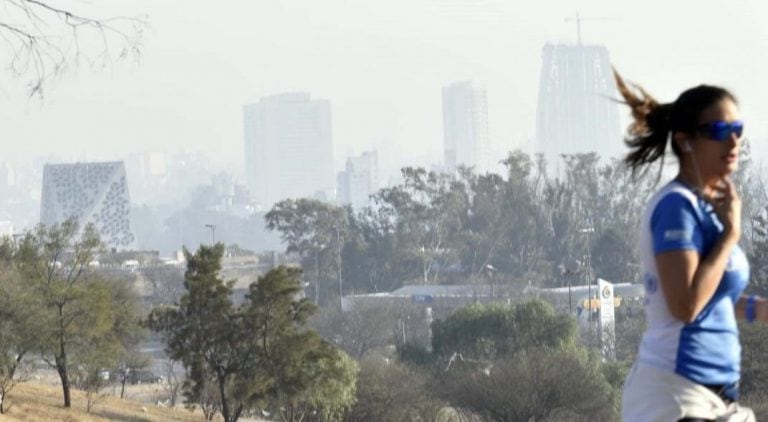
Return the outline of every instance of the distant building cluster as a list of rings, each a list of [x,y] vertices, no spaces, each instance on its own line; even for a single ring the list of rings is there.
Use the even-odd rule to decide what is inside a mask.
[[[244,184],[236,182],[234,178],[231,174],[222,172],[211,176],[211,186],[213,190],[213,197],[215,201],[214,209],[217,211],[230,211],[236,208],[246,209],[250,203],[250,194],[247,188]]]
[[[244,106],[245,164],[247,185],[259,209],[268,211],[274,203],[287,198],[307,197],[346,204],[359,208],[368,205],[370,197],[379,189],[380,165],[378,151],[369,151],[357,156],[346,157],[344,167],[333,182],[334,167],[330,104],[328,100],[311,99],[309,93],[284,93],[261,98],[257,103]],[[563,170],[561,156],[594,152],[607,159],[618,156],[623,150],[615,86],[608,51],[605,46],[581,44],[580,40],[577,44],[546,44],[543,48],[536,126],[532,153],[544,155],[550,171],[556,174]],[[459,167],[468,167],[479,173],[497,170],[494,165],[505,157],[494,157],[489,131],[487,90],[476,80],[462,80],[442,87],[443,162],[433,168],[439,171],[455,172]]]
[[[101,163],[46,164],[44,168],[40,222],[48,226],[61,223],[70,218],[76,218],[81,228],[91,223],[95,225],[104,243],[111,248],[120,249],[130,249],[135,247],[135,238],[131,229],[130,218],[131,203],[127,183],[124,162],[105,162]]]
[[[127,174],[132,195],[132,202],[137,205],[141,204],[169,202],[186,202],[190,191],[210,180],[211,172],[211,165],[206,156],[200,153],[182,150],[173,152],[151,151],[129,155],[125,161]]]
[[[337,175],[337,200],[340,204],[349,205],[356,209],[360,209],[368,205],[369,197],[377,192],[379,188],[379,178],[378,155],[376,151],[368,151],[356,157],[349,157],[346,162],[345,169]]]

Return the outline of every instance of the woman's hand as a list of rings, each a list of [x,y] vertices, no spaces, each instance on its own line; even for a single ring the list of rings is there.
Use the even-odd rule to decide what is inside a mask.
[[[718,218],[724,227],[724,231],[723,235],[733,242],[738,242],[741,235],[741,219],[742,207],[741,200],[732,181],[725,176],[718,184],[714,186],[715,192],[708,200],[711,203]]]

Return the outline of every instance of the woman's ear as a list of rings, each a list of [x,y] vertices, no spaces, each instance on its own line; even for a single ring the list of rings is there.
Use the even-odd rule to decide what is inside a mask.
[[[681,132],[675,132],[672,138],[672,142],[675,142],[679,150],[685,152],[692,152],[692,148],[690,138],[689,136]]]

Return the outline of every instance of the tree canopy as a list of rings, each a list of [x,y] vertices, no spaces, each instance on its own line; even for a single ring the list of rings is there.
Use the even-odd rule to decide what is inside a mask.
[[[332,415],[342,411],[354,402],[357,365],[350,358],[305,327],[308,319],[317,308],[310,301],[300,297],[300,270],[284,267],[272,270],[250,286],[245,302],[237,306],[232,299],[232,283],[219,278],[224,245],[218,244],[214,246],[201,246],[195,254],[185,251],[188,264],[185,279],[185,291],[178,306],[156,308],[149,317],[148,325],[164,337],[169,355],[173,359],[181,361],[188,373],[184,391],[189,403],[199,403],[210,398],[212,388],[222,416],[228,422],[236,421],[246,412],[262,409],[274,411],[287,420],[299,420],[309,414]]]

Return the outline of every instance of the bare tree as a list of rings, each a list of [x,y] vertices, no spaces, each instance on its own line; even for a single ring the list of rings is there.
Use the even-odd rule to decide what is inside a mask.
[[[176,304],[184,292],[184,269],[173,266],[155,266],[145,268],[141,270],[141,274],[151,286],[151,291],[149,300],[152,305],[167,305]]]
[[[415,367],[411,367],[394,362],[388,362],[375,358],[366,358],[361,363],[361,371],[357,380],[356,402],[345,414],[343,420],[347,422],[353,422],[374,420],[385,421],[421,421],[430,422],[449,419],[445,416],[441,417],[447,404],[436,397],[430,389],[428,376]]]
[[[163,384],[164,398],[168,402],[168,406],[172,407],[176,406],[183,384],[183,379],[177,374],[175,366],[177,361],[169,358],[164,362],[166,374],[165,380]]]
[[[103,372],[98,366],[90,365],[86,365],[78,371],[74,371],[72,382],[75,387],[85,392],[86,404],[86,413],[90,413],[94,407],[104,399],[106,395],[103,390],[107,387],[109,383],[108,374]]]
[[[121,399],[125,398],[125,386],[132,378],[136,378],[136,374],[147,369],[151,363],[150,357],[142,353],[135,348],[127,350],[121,355],[117,370],[118,380],[120,384],[120,397]]]
[[[47,0],[0,0],[0,51],[8,60],[7,66],[16,77],[29,78],[28,87],[30,95],[43,96],[44,87],[61,74],[72,64],[78,65],[82,60],[95,67],[104,67],[116,59],[140,56],[143,31],[148,27],[147,17],[110,16],[102,18],[79,12],[74,4],[69,7]],[[115,45],[120,46],[113,51]]]
[[[574,348],[568,349],[537,348],[491,361],[467,360],[457,359],[441,373],[437,374],[432,387],[438,396],[460,411],[477,415],[482,421],[532,421],[555,420],[591,421],[614,420],[611,388],[600,371],[599,361],[588,358],[587,354]]]
[[[395,343],[394,334],[398,325],[398,318],[402,313],[397,310],[378,305],[361,304],[344,313],[336,307],[328,307],[321,309],[320,313],[312,320],[311,325],[318,333],[330,342],[334,343],[355,359],[360,359],[369,352],[375,349],[387,346]]]

